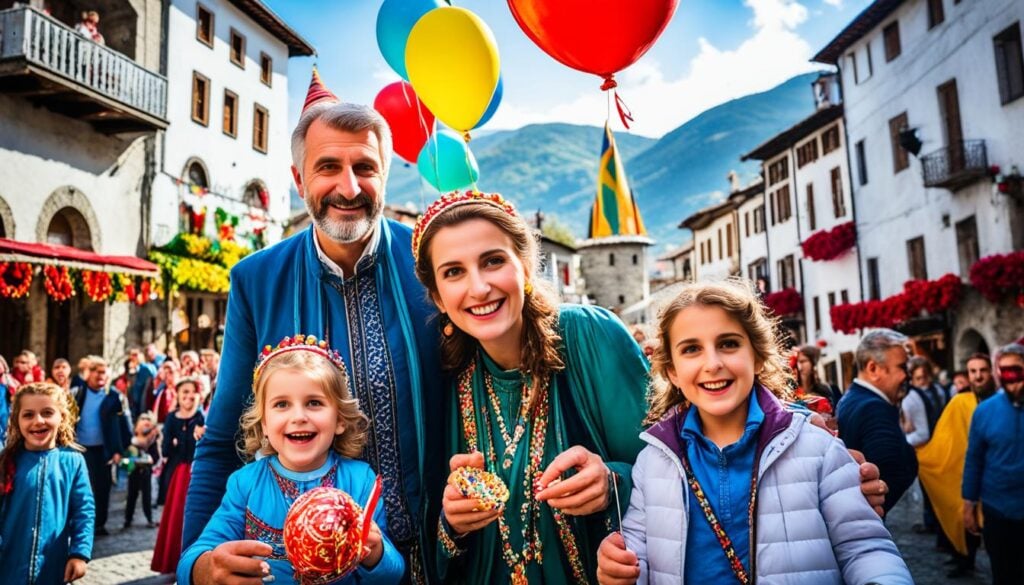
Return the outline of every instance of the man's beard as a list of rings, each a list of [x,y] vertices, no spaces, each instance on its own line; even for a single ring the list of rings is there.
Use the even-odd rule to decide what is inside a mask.
[[[383,209],[383,197],[379,198],[376,202],[365,192],[361,192],[351,200],[336,194],[329,194],[319,201],[318,209],[313,209],[309,198],[305,198],[306,208],[317,228],[335,242],[345,244],[356,242],[362,239],[370,232],[380,216]],[[333,206],[344,209],[364,208],[367,213],[363,217],[351,220],[335,220],[328,218],[329,206]]]
[[[996,390],[996,386],[994,378],[989,378],[989,380],[984,384],[980,386],[971,385],[972,390],[979,398],[984,399],[994,394]]]

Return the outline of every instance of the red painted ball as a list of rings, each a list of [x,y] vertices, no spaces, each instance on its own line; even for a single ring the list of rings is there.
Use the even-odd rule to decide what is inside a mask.
[[[342,577],[355,569],[362,557],[362,508],[344,491],[328,487],[317,487],[299,497],[290,508],[286,518],[283,534],[287,557],[299,576],[328,580],[333,580]]]

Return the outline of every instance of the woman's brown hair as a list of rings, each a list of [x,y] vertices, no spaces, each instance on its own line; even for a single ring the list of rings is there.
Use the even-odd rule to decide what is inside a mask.
[[[756,294],[750,281],[739,278],[730,278],[719,282],[704,282],[687,284],[662,310],[659,317],[657,335],[660,342],[651,357],[652,382],[651,403],[645,423],[653,424],[686,400],[681,390],[670,382],[667,371],[672,367],[672,349],[669,332],[677,316],[685,309],[692,306],[719,307],[740,324],[749,338],[756,357],[763,365],[755,381],[780,398],[789,399],[791,395],[792,376],[780,352],[780,332],[777,318],[770,316]]]
[[[244,459],[252,459],[257,452],[268,456],[277,453],[265,438],[263,423],[268,384],[276,371],[291,370],[300,372],[319,385],[327,396],[337,406],[339,419],[344,425],[345,431],[335,437],[331,448],[345,457],[354,458],[360,455],[365,444],[369,425],[368,419],[359,409],[358,400],[352,397],[349,386],[349,380],[346,374],[325,357],[312,351],[290,351],[270,358],[261,368],[258,377],[254,382],[254,399],[241,417],[242,436],[237,449]]]
[[[557,349],[561,339],[558,333],[558,308],[555,294],[546,283],[530,279],[536,274],[539,255],[537,237],[521,217],[489,203],[475,202],[451,207],[433,219],[423,233],[416,265],[416,274],[434,300],[438,298],[438,290],[433,265],[431,250],[432,239],[443,228],[454,226],[473,219],[482,219],[496,226],[512,240],[515,252],[524,267],[527,280],[533,287],[532,293],[525,295],[523,307],[523,334],[520,370],[531,375],[531,387],[536,390],[555,372],[565,368]],[[479,341],[455,327],[452,336],[442,336],[441,350],[442,366],[447,371],[461,371],[474,359],[479,347]],[[531,400],[535,400],[539,393],[531,392]]]

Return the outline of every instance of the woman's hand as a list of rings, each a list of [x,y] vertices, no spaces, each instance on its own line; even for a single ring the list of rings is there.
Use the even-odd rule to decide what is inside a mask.
[[[452,485],[448,484],[444,490],[443,499],[443,513],[448,524],[454,531],[458,537],[480,529],[486,526],[498,518],[503,511],[503,507],[493,510],[480,511],[478,501],[474,498],[468,498],[464,496]],[[484,469],[484,461],[483,454],[478,452],[467,454],[456,454],[450,460],[450,471],[454,471],[460,467],[469,467]]]
[[[637,557],[635,553],[627,549],[622,534],[618,532],[613,532],[604,539],[600,545],[598,552],[598,559],[597,580],[602,585],[632,585],[636,583],[640,573]]]
[[[363,558],[360,564],[367,569],[373,569],[380,561],[383,554],[383,540],[381,531],[378,525],[371,520],[371,527],[364,545]]]
[[[538,481],[537,500],[543,501],[567,514],[581,516],[605,510],[609,502],[609,492],[608,469],[601,457],[578,445],[570,448],[557,456],[546,469]],[[562,481],[560,476],[570,469],[575,469],[578,473]]]
[[[251,540],[231,541],[220,544],[211,551],[203,553],[197,560],[192,570],[192,581],[194,585],[247,585],[262,585],[262,578],[270,574],[270,566],[264,559],[255,557],[266,557],[272,554],[273,550],[271,546],[262,542]]]
[[[63,580],[66,584],[82,578],[86,574],[87,562],[79,558],[69,558],[65,566],[65,571]]]

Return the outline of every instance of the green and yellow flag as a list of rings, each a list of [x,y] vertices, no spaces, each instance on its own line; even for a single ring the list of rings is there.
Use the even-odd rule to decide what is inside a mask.
[[[598,175],[596,200],[593,206],[589,234],[589,238],[598,238],[619,235],[647,235],[640,213],[628,183],[623,165],[618,154],[614,136],[606,122]]]

